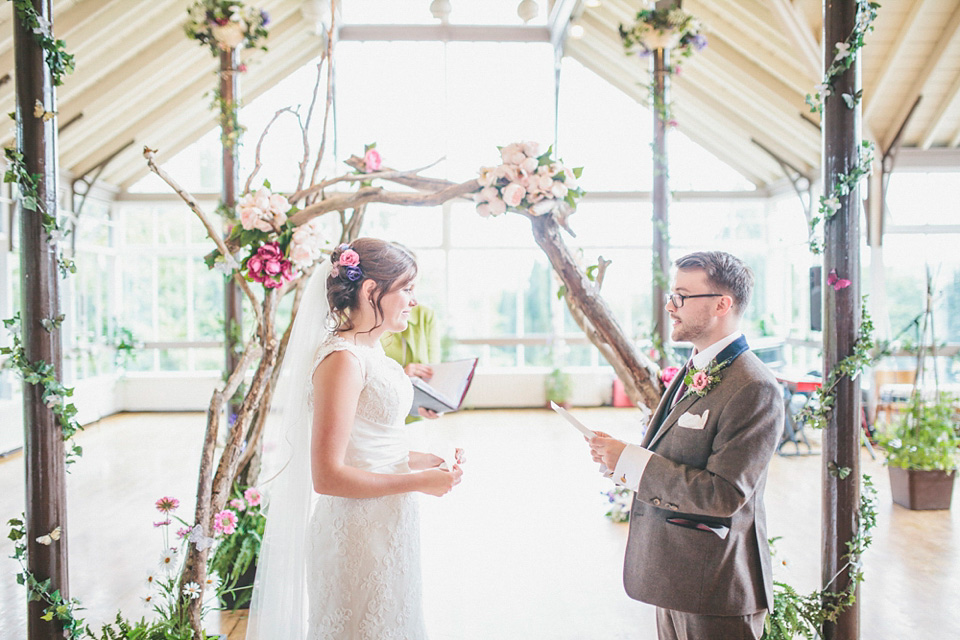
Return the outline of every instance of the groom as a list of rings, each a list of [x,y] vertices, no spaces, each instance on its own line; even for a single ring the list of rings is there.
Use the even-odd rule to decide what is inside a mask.
[[[626,592],[632,598],[655,605],[659,640],[719,640],[761,638],[767,610],[773,609],[772,582],[763,497],[768,466],[781,435],[784,408],[781,391],[769,369],[750,351],[738,326],[753,289],[753,273],[742,261],[726,252],[697,252],[678,259],[673,292],[667,296],[666,307],[673,324],[672,341],[689,341],[695,346],[692,359],[674,378],[655,411],[640,446],[625,443],[600,433],[589,441],[593,459],[614,470],[611,476],[617,484],[635,490],[623,573]]]

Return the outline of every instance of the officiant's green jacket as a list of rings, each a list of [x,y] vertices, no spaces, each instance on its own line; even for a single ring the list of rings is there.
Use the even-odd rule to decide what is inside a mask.
[[[743,336],[739,354],[720,374],[720,381],[702,397],[690,393],[668,409],[684,375],[676,375],[655,412],[641,446],[653,452],[642,475],[632,507],[624,570],[624,586],[630,597],[667,609],[711,616],[740,616],[773,609],[772,574],[763,497],[768,467],[783,430],[784,408],[782,391],[769,369],[747,348]]]
[[[387,356],[404,366],[411,363],[439,363],[442,358],[440,336],[440,332],[437,326],[434,310],[419,304],[410,311],[408,322],[408,326],[403,332],[395,333],[385,333],[381,338],[381,343]],[[421,419],[414,416],[408,416],[405,422],[409,423]]]

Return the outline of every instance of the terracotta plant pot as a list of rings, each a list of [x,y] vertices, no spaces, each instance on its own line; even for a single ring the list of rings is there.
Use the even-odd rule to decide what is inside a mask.
[[[947,472],[943,471],[910,470],[891,466],[888,467],[892,496],[895,503],[912,510],[926,510],[949,509],[951,504],[954,482],[956,471]]]

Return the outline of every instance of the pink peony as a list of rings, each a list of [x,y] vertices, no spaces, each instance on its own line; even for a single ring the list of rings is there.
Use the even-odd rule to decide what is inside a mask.
[[[503,200],[508,207],[518,207],[526,194],[526,190],[519,184],[513,181],[502,190]]]
[[[262,495],[257,488],[251,487],[246,489],[244,493],[244,498],[250,506],[257,506],[261,503],[262,499]]]
[[[669,384],[679,372],[679,367],[673,366],[668,366],[663,369],[660,373],[660,377],[661,381],[665,384]]]
[[[501,198],[495,198],[489,201],[490,213],[493,216],[498,216],[506,212],[506,204]]]
[[[157,500],[155,504],[157,510],[164,513],[168,513],[177,509],[180,503],[178,499],[166,496]]]
[[[337,263],[341,266],[358,266],[360,262],[360,258],[358,253],[351,249],[346,249],[341,254]]]
[[[235,532],[238,521],[236,514],[230,510],[224,510],[214,515],[214,528],[215,532],[230,535]]]
[[[255,253],[246,261],[247,279],[263,284],[266,288],[278,288],[288,281],[293,279],[292,265],[284,256],[277,243],[273,242],[259,246]]]
[[[691,386],[695,391],[700,392],[704,391],[709,383],[709,377],[704,371],[698,371],[692,376]]]
[[[377,150],[372,148],[365,152],[364,157],[365,172],[369,173],[380,169],[382,160],[381,156]]]

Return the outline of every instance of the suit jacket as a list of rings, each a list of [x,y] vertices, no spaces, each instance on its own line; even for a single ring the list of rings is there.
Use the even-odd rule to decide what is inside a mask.
[[[629,597],[664,608],[704,615],[745,615],[773,608],[771,559],[768,546],[763,497],[768,467],[782,433],[784,408],[781,390],[769,369],[748,349],[742,336],[720,353],[715,362],[722,362],[732,355],[735,359],[718,373],[720,380],[703,398],[691,393],[667,410],[682,379],[676,375],[653,415],[642,445],[653,453],[643,473],[632,507],[624,570],[624,585]],[[701,416],[709,410],[704,428],[680,427],[677,420],[687,412]],[[728,528],[725,539],[716,534]]]

